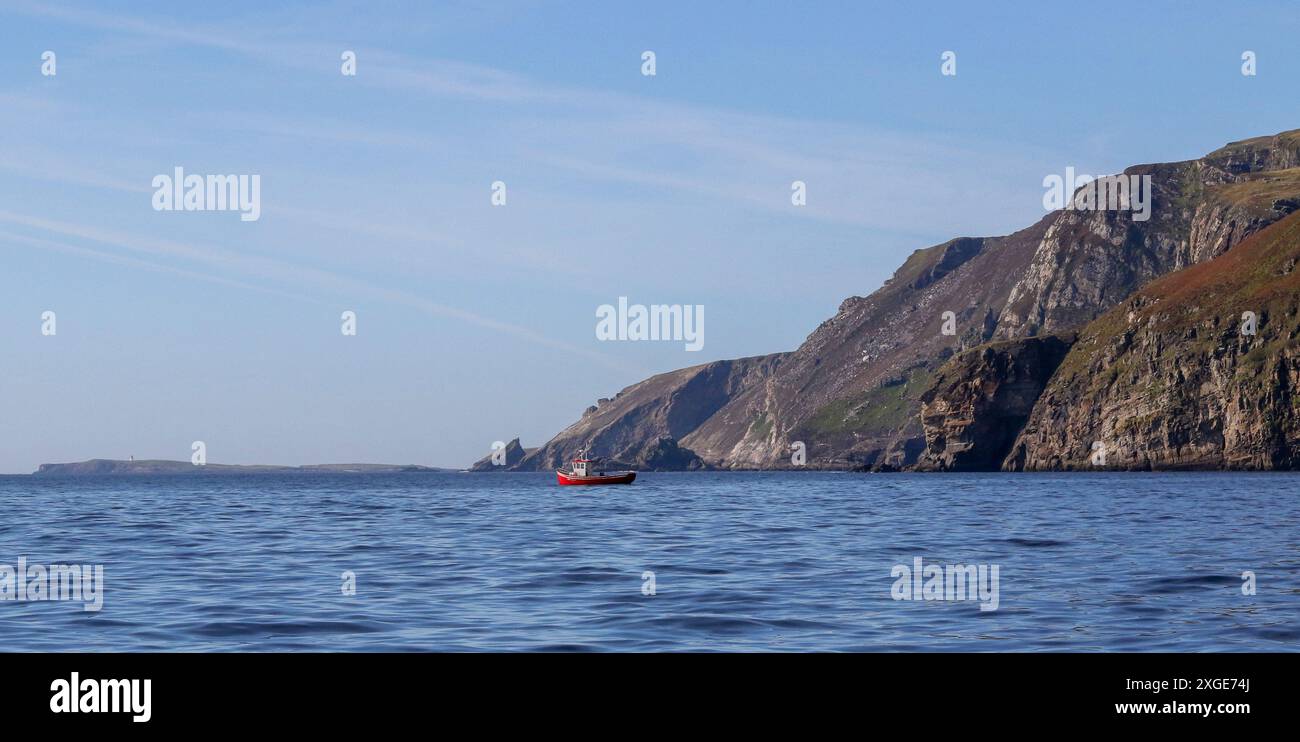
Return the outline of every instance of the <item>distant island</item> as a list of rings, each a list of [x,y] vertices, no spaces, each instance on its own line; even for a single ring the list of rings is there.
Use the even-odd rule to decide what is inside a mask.
[[[298,466],[264,465],[236,465],[214,464],[196,465],[188,461],[158,460],[126,460],[93,459],[85,461],[68,463],[42,463],[32,475],[39,476],[151,475],[166,474],[220,474],[227,475],[250,474],[300,474],[351,473],[437,472],[453,470],[417,465],[370,464],[364,463],[340,464],[322,464]]]

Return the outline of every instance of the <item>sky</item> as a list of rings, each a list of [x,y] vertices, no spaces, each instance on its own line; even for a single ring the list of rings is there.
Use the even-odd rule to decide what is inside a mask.
[[[1131,164],[1192,159],[1235,140],[1299,127],[1300,4],[1289,2],[1013,3],[744,2],[135,3],[116,5],[0,2],[0,473],[27,473],[42,463],[101,458],[189,459],[193,441],[204,441],[209,463],[407,463],[461,468],[515,437],[539,446],[594,403],[649,375],[710,361],[793,349],[846,298],[876,290],[912,251],[953,237],[1006,234],[1042,218],[1043,177],[1064,172],[1114,173]],[[156,211],[154,178],[180,167],[190,174],[256,174],[260,183],[260,218],[246,222],[234,211]],[[703,306],[704,347],[688,352],[683,342],[598,340],[597,309],[623,297],[631,304]],[[1256,75],[1241,74],[1244,51],[1255,52]],[[340,331],[345,311],[356,312],[356,334]],[[805,183],[806,204],[792,204],[793,182]],[[343,75],[343,52],[355,52],[355,75]],[[955,53],[956,75],[941,74],[946,51]],[[55,75],[42,74],[45,51],[55,52]],[[43,334],[43,312],[55,312],[55,334]],[[642,74],[645,51],[654,52],[655,75]],[[505,184],[505,205],[492,204],[496,182]]]

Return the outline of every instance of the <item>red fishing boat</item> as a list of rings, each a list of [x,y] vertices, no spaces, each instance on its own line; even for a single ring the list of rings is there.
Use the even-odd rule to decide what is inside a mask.
[[[606,472],[598,468],[599,458],[587,458],[584,452],[580,451],[577,458],[573,459],[569,470],[556,470],[558,485],[586,485],[629,484],[633,482],[636,476],[636,471],[628,471]]]

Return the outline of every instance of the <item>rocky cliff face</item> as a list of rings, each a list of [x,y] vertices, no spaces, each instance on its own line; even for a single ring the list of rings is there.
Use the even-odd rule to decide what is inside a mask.
[[[987,471],[999,468],[1042,392],[1074,340],[1073,336],[1049,336],[985,344],[956,356],[938,372],[934,385],[921,396],[921,420],[925,430],[926,450],[915,467],[921,471]]]
[[[1217,256],[1294,208],[1274,207],[1300,193],[1300,170],[1294,169],[1300,157],[1300,131],[1231,144],[1196,161],[1129,167],[1124,175],[1149,176],[1152,190],[1151,216],[1147,221],[1134,221],[1130,211],[1061,211],[1048,229],[1022,279],[1014,287],[999,318],[996,336],[1003,339],[1078,328],[1152,279]]]
[[[621,458],[607,460],[607,469],[634,469],[640,471],[687,471],[705,468],[705,464],[694,452],[682,447],[671,436],[663,436],[646,442],[640,448]]]
[[[544,471],[566,465],[582,447],[588,447],[595,454],[632,467],[645,469],[698,468],[703,465],[695,453],[678,445],[680,440],[745,390],[762,384],[782,362],[785,354],[772,355],[715,362],[658,375],[622,390],[611,399],[602,399],[587,409],[579,420],[558,434],[550,441],[507,468],[525,471]]]
[[[1151,218],[1137,222],[1130,211],[1059,210],[1034,225],[1005,237],[959,238],[915,252],[885,285],[867,297],[851,297],[794,352],[690,368],[646,380],[593,409],[519,466],[543,469],[560,464],[586,440],[607,456],[632,457],[648,443],[666,435],[713,468],[789,468],[792,446],[803,443],[808,467],[895,469],[923,463],[924,468],[996,468],[1043,385],[1060,340],[1000,347],[984,362],[981,354],[945,367],[948,359],[988,342],[1019,341],[1048,334],[1067,335],[1078,330],[1155,278],[1215,259],[1300,206],[1300,131],[1233,143],[1196,161],[1130,167],[1125,174],[1151,177]]]
[[[1294,132],[1232,144],[1197,161],[1130,168],[1127,173],[1152,175],[1154,198],[1152,217],[1146,225],[1125,222],[1126,212],[1063,212],[1049,229],[1022,281],[1017,284],[999,320],[995,336],[1010,337],[1076,330],[1150,280],[1220,257],[1247,238],[1295,210],[1300,192],[1300,133]],[[966,386],[984,381],[981,368],[950,369],[948,374],[971,374],[930,392],[931,413],[924,418],[927,440],[934,443],[922,457],[926,468],[936,468],[947,460],[948,432],[953,426],[986,429],[991,425],[966,420]],[[1013,457],[1000,464],[1002,436],[976,437],[970,443],[978,450],[961,452],[966,459],[988,469],[1023,467],[1027,450],[1018,445]],[[1052,464],[1042,459],[1027,465],[1039,468],[1070,468],[1067,456]],[[1034,421],[1044,419],[1037,406],[1050,407],[1057,398],[1045,396],[1035,407]],[[944,410],[958,410],[951,418],[938,413]],[[1205,466],[1209,463],[1189,461],[1187,466]],[[1001,414],[993,405],[984,414]],[[1092,449],[1081,461],[1090,461]]]
[[[910,463],[924,446],[918,416],[920,396],[937,364],[952,353],[987,340],[1016,273],[1026,265],[1046,226],[1044,222],[1004,238],[961,238],[915,252],[886,285],[868,297],[846,299],[835,316],[818,327],[763,385],[745,390],[682,441],[713,466],[736,468],[791,468],[791,446],[803,442],[808,467],[841,469]],[[952,335],[944,334],[945,312],[950,312]]]
[[[1235,469],[1292,469],[1300,465],[1300,279],[1300,214],[1294,214],[1253,236],[1217,259],[1156,280],[1086,327],[1042,395],[1004,465],[1011,470],[1142,469],[1214,468]]]

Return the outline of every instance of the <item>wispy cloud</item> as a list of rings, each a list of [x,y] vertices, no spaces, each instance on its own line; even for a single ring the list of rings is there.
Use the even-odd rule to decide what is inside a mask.
[[[234,272],[248,278],[285,282],[297,286],[309,284],[321,289],[354,298],[371,299],[414,308],[432,315],[449,317],[546,347],[583,357],[621,371],[645,373],[645,369],[634,369],[604,354],[555,340],[529,328],[435,302],[405,291],[378,286],[318,269],[295,265],[268,258],[237,254],[175,241],[135,236],[98,228],[0,211],[0,223],[42,230],[67,237],[87,240],[131,252],[192,261],[212,269]],[[202,272],[210,280],[225,280],[218,274]]]
[[[1030,208],[1037,208],[1037,180],[1023,188],[989,173],[1031,171],[1032,154],[991,145],[974,150],[947,143],[942,136],[878,131],[859,124],[742,112],[627,93],[577,87],[510,71],[456,61],[420,58],[362,46],[362,72],[347,84],[400,93],[426,102],[463,101],[488,111],[470,141],[442,131],[435,137],[380,121],[363,126],[306,112],[291,116],[229,111],[172,113],[196,124],[170,128],[172,136],[192,138],[195,148],[236,131],[259,133],[297,145],[306,139],[369,148],[400,164],[411,155],[429,156],[437,166],[460,155],[477,162],[484,153],[526,180],[563,175],[598,186],[613,183],[654,187],[692,206],[699,203],[762,209],[775,216],[915,234],[918,224],[936,232],[984,233],[1025,221],[1012,206],[1031,194]],[[279,260],[156,238],[116,233],[63,221],[0,212],[0,221],[147,253],[154,259],[182,261],[184,270],[227,271],[242,281],[307,282],[321,290],[364,295],[414,307],[622,368],[605,356],[577,348],[530,329],[406,292]],[[432,183],[377,183],[382,192],[371,196],[347,160],[345,169],[279,174],[328,194],[357,192],[355,196],[315,200],[308,194],[267,204],[266,212],[319,228],[342,230],[374,238],[376,251],[396,252],[391,243],[421,247],[432,243],[447,254],[476,252],[493,222],[474,211],[445,209],[440,230],[403,200],[391,219],[376,218],[374,206],[393,194],[401,198]],[[247,22],[181,23],[90,10],[10,2],[3,6],[17,13],[160,44],[209,49],[308,74],[298,78],[337,81],[340,43],[293,41],[280,26]],[[474,253],[502,263],[525,257],[537,271],[570,271],[563,257],[578,248],[555,239],[565,226],[542,217],[520,220],[491,232],[499,241],[498,249]],[[36,151],[0,166],[19,176],[141,193],[158,163],[132,165],[140,179]],[[808,182],[808,206],[792,210],[789,198],[792,180]],[[594,200],[574,199],[567,212],[593,214],[603,196],[596,190]],[[553,229],[537,250],[502,245],[529,243],[538,227]],[[431,173],[430,180],[441,174],[464,192],[463,174]],[[589,255],[597,253],[602,235],[585,236]],[[566,197],[561,188],[545,194],[552,208]],[[271,144],[264,150],[245,149],[256,157],[275,155]],[[656,194],[641,190],[641,203],[652,207]],[[278,245],[260,244],[259,251],[269,255]],[[479,175],[484,201],[489,180]],[[107,137],[123,154],[116,134]]]
[[[53,251],[150,271],[180,276],[191,279],[223,285],[243,290],[262,292],[306,302],[324,303],[320,300],[302,295],[234,280],[202,272],[189,270],[132,256],[69,244],[65,242],[32,237],[5,230],[0,230],[0,245],[9,244],[24,245],[31,248]]]
[[[986,142],[977,150],[952,144],[941,135],[873,130],[859,125],[806,118],[753,114],[632,94],[570,86],[509,71],[451,60],[418,58],[377,48],[360,48],[364,71],[348,83],[416,95],[528,109],[522,121],[503,120],[500,138],[537,165],[561,167],[574,174],[599,181],[634,183],[788,213],[790,181],[808,181],[811,198],[795,216],[871,228],[908,231],[920,222],[961,233],[1021,223],[1038,197],[1038,180],[1023,176],[1043,168],[1029,164],[1052,158],[1018,144]],[[19,3],[10,5],[14,11],[107,31],[140,35],[162,42],[216,49],[292,69],[336,74],[340,44],[306,43],[278,38],[253,24],[185,25],[97,12]],[[407,151],[436,151],[440,147],[414,134],[369,126],[363,130],[329,121],[291,120],[241,113],[235,126],[280,135],[292,135]],[[660,150],[673,156],[654,157]]]

